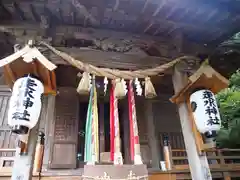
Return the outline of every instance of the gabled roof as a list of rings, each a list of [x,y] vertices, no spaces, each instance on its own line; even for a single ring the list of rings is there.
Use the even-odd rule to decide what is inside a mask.
[[[195,90],[199,88],[205,88],[210,90],[214,93],[216,93],[223,89],[228,87],[229,81],[224,77],[212,68],[211,66],[207,65],[203,65],[191,76],[188,79],[189,81],[187,85],[179,92],[174,95],[170,100],[173,102],[178,104],[182,102],[186,101],[190,94]]]

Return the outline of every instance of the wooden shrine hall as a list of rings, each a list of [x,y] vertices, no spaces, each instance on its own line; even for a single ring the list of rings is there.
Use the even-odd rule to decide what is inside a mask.
[[[222,179],[227,180],[240,178],[240,149],[218,149],[214,143],[205,140],[195,124],[189,100],[190,95],[194,90],[204,87],[214,94],[227,87],[229,75],[240,67],[239,56],[232,56],[226,62],[227,54],[215,56],[211,56],[217,45],[240,30],[240,2],[228,0],[210,1],[185,0],[179,1],[167,0],[43,0],[0,0],[0,138],[0,179],[24,180],[37,179],[47,180],[54,179],[88,179],[109,180],[132,179],[169,180],[186,179],[203,180]],[[15,134],[10,125],[9,116],[13,97],[17,96],[15,90],[22,77],[35,79],[40,84],[39,92],[44,91],[40,99],[41,109],[38,122],[34,125],[25,123],[30,129],[27,134]],[[92,142],[87,138],[91,137]]]

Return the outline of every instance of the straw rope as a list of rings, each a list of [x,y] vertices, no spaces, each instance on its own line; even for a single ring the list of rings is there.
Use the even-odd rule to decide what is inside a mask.
[[[123,179],[114,179],[116,178],[113,179],[107,176],[108,177],[101,177],[87,176],[84,175],[82,176],[84,180],[90,179],[97,180],[142,180],[140,179],[147,180],[148,179],[148,175],[143,176],[139,176],[135,177],[136,176],[132,177],[128,177]]]
[[[87,63],[83,63],[82,61],[76,59],[64,52],[58,50],[52,46],[43,41],[39,44],[45,46],[49,49],[54,53],[59,56],[73,66],[85,72],[87,72],[96,76],[100,76],[109,78],[110,79],[115,79],[120,78],[127,79],[144,78],[150,76],[158,75],[159,73],[163,73],[167,70],[172,67],[177,63],[183,60],[187,60],[189,59],[197,61],[199,61],[199,58],[192,56],[183,56],[165,64],[152,68],[140,70],[131,71],[114,69],[104,68],[100,68],[93,65]]]

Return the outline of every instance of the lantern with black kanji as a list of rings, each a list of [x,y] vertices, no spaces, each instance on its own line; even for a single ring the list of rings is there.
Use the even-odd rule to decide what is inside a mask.
[[[204,134],[206,138],[214,138],[219,130],[220,130],[221,124],[220,114],[218,109],[216,100],[214,95],[210,90],[202,89],[203,90],[198,90],[191,94],[190,99],[191,106],[196,126],[200,133]]]
[[[12,132],[16,133],[17,134],[27,134],[29,130],[33,128],[37,123],[40,115],[42,103],[41,102],[41,97],[44,91],[44,87],[41,81],[36,77],[32,75],[27,75],[15,81],[12,91],[12,95],[10,99],[9,105],[8,118],[8,123],[12,128]]]

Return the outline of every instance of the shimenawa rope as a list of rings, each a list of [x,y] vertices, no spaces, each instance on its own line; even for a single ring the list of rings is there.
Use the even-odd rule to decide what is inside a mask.
[[[173,66],[177,63],[183,60],[189,59],[198,61],[199,60],[197,57],[191,56],[184,56],[177,58],[174,60],[165,64],[158,66],[154,68],[145,69],[141,70],[131,71],[122,70],[105,68],[100,68],[93,65],[87,63],[83,63],[82,61],[76,59],[64,52],[58,50],[52,46],[43,41],[39,43],[45,46],[57,55],[59,56],[66,61],[77,68],[85,72],[87,72],[96,76],[100,76],[110,78],[108,79],[113,79],[122,78],[127,80],[128,79],[143,78],[151,76],[157,75],[164,72]]]

